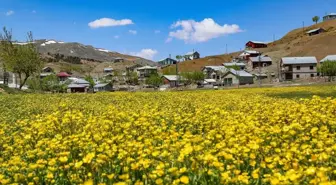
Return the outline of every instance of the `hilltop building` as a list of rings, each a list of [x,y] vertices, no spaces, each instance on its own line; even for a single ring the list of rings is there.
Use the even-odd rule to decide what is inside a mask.
[[[307,32],[305,33],[310,36],[317,35],[321,33],[326,32],[323,28],[319,28],[311,30]]]
[[[244,52],[239,55],[239,58],[243,60],[247,60],[251,57],[256,57],[260,55],[260,52],[251,50],[245,50]]]
[[[201,58],[200,57],[200,53],[196,52],[198,51],[192,51],[194,52],[189,52],[184,55],[186,56],[184,56],[186,61],[189,60],[193,60]]]
[[[336,19],[336,13],[331,13],[323,17],[323,21],[334,20]]]
[[[161,66],[166,66],[176,64],[177,61],[169,57],[168,58],[160,60],[159,62],[158,60],[158,64]]]
[[[246,43],[246,48],[267,48],[267,43],[266,42],[254,41],[250,41]]]
[[[259,56],[261,57],[257,56],[259,57],[249,57],[248,62],[248,68],[250,69],[254,69],[260,67],[266,67],[272,65],[272,59],[270,57],[266,56]]]

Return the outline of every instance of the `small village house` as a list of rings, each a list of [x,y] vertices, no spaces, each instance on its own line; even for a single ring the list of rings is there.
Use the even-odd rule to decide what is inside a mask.
[[[196,51],[192,51],[194,52],[190,52],[186,53],[184,57],[186,61],[191,60],[199,59],[200,57],[200,53]]]
[[[217,83],[216,79],[204,79],[204,82],[202,82],[206,85],[216,85]]]
[[[246,43],[246,48],[266,48],[267,47],[267,43],[266,42],[254,41],[250,41]]]
[[[123,58],[119,57],[118,57],[114,59],[114,63],[124,62],[123,61],[125,60]]]
[[[320,61],[320,65],[321,64],[326,61],[336,61],[336,55],[329,55],[327,56]]]
[[[180,81],[184,80],[180,77],[182,76],[175,75],[164,75],[162,76],[163,82],[165,85],[169,85],[171,87],[176,87],[180,84],[177,84],[182,82]]]
[[[317,71],[317,61],[316,57],[285,57],[281,59],[282,77],[285,80],[304,79],[311,78],[315,77],[319,75]]]
[[[133,64],[135,65],[127,66],[126,69],[126,74],[130,74],[134,72],[138,73],[137,72],[137,69],[141,67],[143,67],[143,65],[137,64]]]
[[[253,77],[254,79],[253,75],[243,70],[238,70],[230,69],[223,77],[223,84],[226,85],[240,85],[253,84],[254,82]]]
[[[52,73],[55,71],[50,67],[44,67],[41,72],[44,73]]]
[[[113,86],[109,83],[104,83],[100,84],[96,84],[94,87],[94,92],[109,92],[113,91]]]
[[[159,65],[162,66],[167,66],[171,65],[176,64],[177,61],[169,57],[170,58],[163,59],[159,61],[158,62]]]
[[[89,82],[83,79],[75,78],[70,78],[72,77],[68,78],[71,82],[68,86],[69,91],[72,93],[83,93],[88,91],[90,84]]]
[[[239,67],[241,69],[239,70],[244,70],[246,68],[246,64],[241,62],[230,62],[228,63],[223,63],[223,65],[227,68]]]
[[[266,56],[260,56],[256,57],[249,57],[248,62],[248,67],[250,70],[253,69],[260,67],[266,67],[272,65],[272,59],[270,57]]]
[[[327,32],[322,28],[318,28],[316,29],[311,30],[305,33],[310,36],[317,35],[321,33]]]
[[[67,81],[66,80],[70,77],[72,76],[66,72],[59,72],[57,75],[57,76],[61,82]]]
[[[147,78],[154,74],[157,74],[157,67],[145,66],[143,67],[137,68],[138,77],[141,79]]]
[[[244,52],[239,55],[239,57],[241,60],[245,60],[246,61],[251,57],[256,57],[260,55],[260,52],[251,50],[245,50]]]
[[[113,73],[113,68],[104,68],[104,72],[105,74],[109,74]]]
[[[220,84],[222,83],[222,76],[229,70],[224,66],[205,66],[204,68],[203,66],[202,72],[204,73],[205,79],[212,79],[216,80],[217,83]]]
[[[323,21],[334,20],[336,19],[336,13],[331,13],[327,15],[326,14],[323,18]]]

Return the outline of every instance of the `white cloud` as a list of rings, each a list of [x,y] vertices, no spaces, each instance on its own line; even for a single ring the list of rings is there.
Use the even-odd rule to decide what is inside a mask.
[[[172,38],[170,37],[166,39],[165,43],[170,43],[172,40]]]
[[[171,26],[172,29],[177,29],[177,30],[170,32],[167,41],[171,41],[171,39],[175,38],[180,40],[184,40],[186,43],[190,43],[205,42],[211,39],[217,38],[225,35],[237,33],[242,31],[238,25],[234,24],[231,25],[225,24],[222,26],[217,23],[212,19],[211,18],[207,18],[200,22],[197,22],[193,20],[186,20],[178,21]],[[182,28],[180,29],[177,28]]]
[[[115,35],[114,37],[115,39],[119,39],[121,37],[119,35]]]
[[[156,34],[158,34],[162,31],[158,30],[155,30],[154,33]]]
[[[10,10],[4,14],[7,16],[10,16],[14,14],[15,12],[12,10]]]
[[[37,13],[36,10],[33,10],[32,12],[33,14]]]
[[[149,49],[143,49],[139,52],[132,52],[129,54],[136,56],[151,60],[153,60],[154,56],[159,53],[158,52],[157,50]]]
[[[137,31],[135,30],[129,30],[129,33],[135,35],[137,34]]]
[[[127,25],[134,24],[132,20],[128,19],[117,20],[109,18],[100,18],[102,19],[98,19],[89,23],[88,26],[92,28],[108,27],[119,26],[123,26]]]

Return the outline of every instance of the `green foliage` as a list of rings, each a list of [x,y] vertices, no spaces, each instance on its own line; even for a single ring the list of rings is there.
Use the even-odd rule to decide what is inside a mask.
[[[205,76],[203,72],[193,72],[192,76],[195,83],[198,83],[204,81]]]
[[[205,77],[204,73],[202,72],[198,72],[194,71],[196,72],[186,72],[181,74],[181,75],[183,78],[185,83],[188,84],[198,83],[203,81]]]
[[[89,88],[92,89],[94,88],[95,84],[94,80],[93,80],[92,76],[89,75],[84,78],[84,79],[90,83],[90,84]]]
[[[127,83],[130,84],[135,85],[139,84],[138,74],[135,72],[128,72],[127,75]]]
[[[234,66],[228,66],[225,68],[230,68],[235,70],[239,70],[242,69],[238,66],[236,65],[232,65]]]
[[[159,87],[162,83],[163,85],[163,81],[161,77],[157,74],[153,74],[148,78],[146,80],[146,84],[151,85],[155,87]]]
[[[17,45],[13,44],[12,37],[12,32],[4,28],[2,33],[0,35],[0,58],[3,60],[5,68],[13,72],[18,74],[20,82],[20,90],[24,86],[29,77],[35,74],[40,72],[43,66],[43,61],[40,56],[36,48],[33,43],[33,36],[31,32],[27,33],[28,38],[27,43],[29,44],[23,45]]]
[[[37,91],[42,90],[41,83],[41,81],[39,77],[33,76],[35,77],[32,77],[27,80],[27,84],[28,88],[34,91]]]
[[[321,65],[318,69],[318,70],[322,75],[323,76],[327,76],[329,79],[329,81],[332,81],[336,75],[336,61],[326,61],[321,64]]]
[[[162,71],[163,75],[176,75],[176,69],[172,67],[166,67],[168,68],[164,68]]]
[[[319,16],[315,16],[312,18],[313,19],[311,20],[317,24],[320,19],[320,17]]]

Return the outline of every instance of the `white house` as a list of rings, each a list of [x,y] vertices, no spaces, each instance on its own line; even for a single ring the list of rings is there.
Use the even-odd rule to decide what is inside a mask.
[[[317,67],[317,61],[316,57],[285,57],[281,59],[282,77],[282,78],[286,80],[301,79],[305,79],[314,77],[318,76]]]
[[[238,70],[230,69],[223,77],[223,81],[224,85],[240,85],[253,84],[253,75],[243,70]]]

